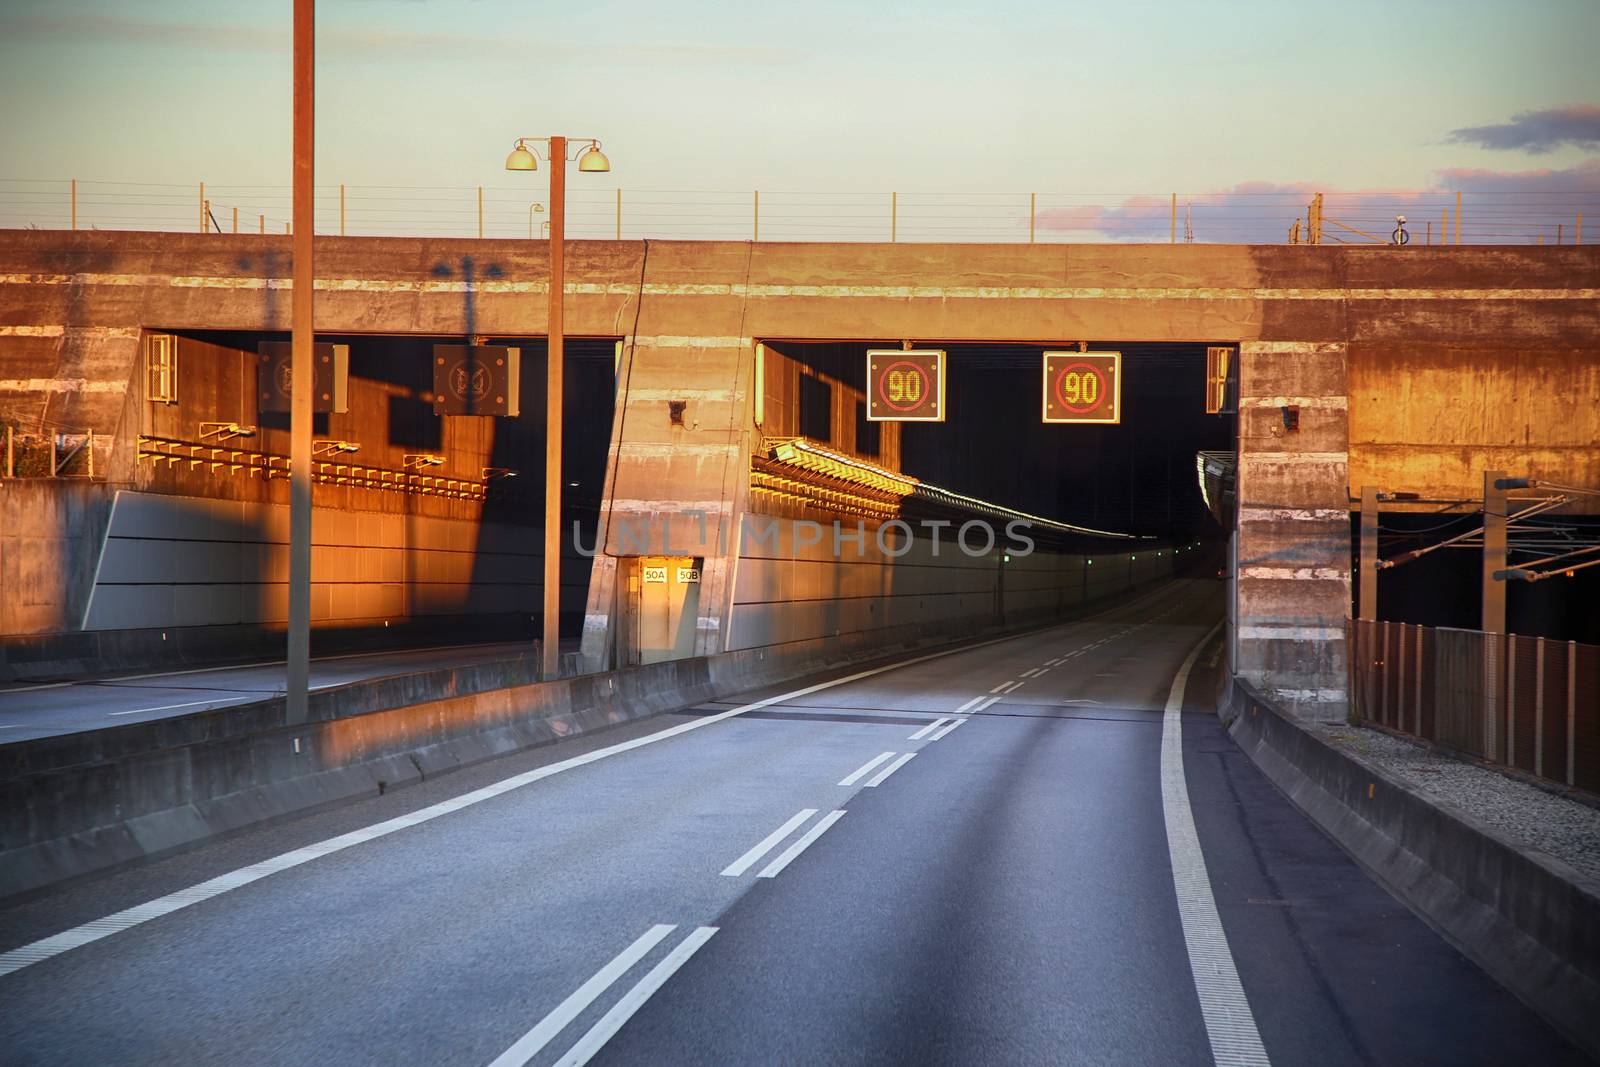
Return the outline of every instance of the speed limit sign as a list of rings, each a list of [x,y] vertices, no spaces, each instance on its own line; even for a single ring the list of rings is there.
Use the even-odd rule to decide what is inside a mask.
[[[1043,422],[1048,423],[1073,423],[1116,424],[1120,422],[1121,356],[1115,352],[1045,352],[1043,366]]]
[[[891,350],[867,351],[867,418],[871,421],[918,421],[941,422],[945,420],[945,352],[941,350]]]

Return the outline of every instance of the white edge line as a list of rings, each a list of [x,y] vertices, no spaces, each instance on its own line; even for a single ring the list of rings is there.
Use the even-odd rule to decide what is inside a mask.
[[[792,844],[759,873],[760,878],[773,878],[778,874],[822,835],[830,827],[845,814],[845,810],[836,809],[816,822],[806,833]],[[897,765],[910,757],[908,755],[897,761]]]
[[[675,929],[675,925],[657,924],[617,955],[493,1061],[488,1067],[523,1067],[598,997]]]
[[[896,754],[892,751],[887,751],[873,758],[838,783],[841,787],[852,785],[884,761],[891,758]]]
[[[965,719],[957,719],[930,737],[929,741],[936,741],[941,739],[946,736],[966,721]]]
[[[954,714],[961,714],[967,712],[985,698],[981,695],[971,699],[956,709]]]
[[[864,788],[874,788],[878,786],[897,770],[912,759],[917,753],[908,753],[901,756],[864,784]]]
[[[700,926],[693,931],[631,988],[605,1015],[601,1017],[557,1063],[555,1067],[583,1067],[679,968],[718,931],[717,927]]]
[[[120,716],[161,711],[213,703],[212,699],[195,701],[158,707],[132,709],[105,713],[109,716]]]
[[[1217,908],[1192,813],[1183,763],[1182,736],[1182,708],[1189,675],[1200,652],[1222,625],[1220,621],[1195,645],[1175,675],[1165,707],[1160,755],[1163,810],[1176,897],[1191,970],[1214,1060],[1219,1065],[1270,1065],[1250,1005],[1244,992]]]
[[[925,725],[908,737],[907,740],[919,740],[951,721],[949,718],[942,717]]]
[[[791,833],[818,811],[814,808],[805,808],[798,812],[778,828],[741,856],[720,873],[727,877],[736,877],[742,874],[774,848]]]
[[[318,858],[457,811],[559,773],[720,722],[748,712],[883,673],[1009,641],[1025,635],[1007,634],[890,663],[780,694],[515,775],[436,804],[267,859],[0,954],[0,977],[44,960]],[[1093,615],[1059,624],[1070,627],[1131,606],[1119,603]],[[1159,588],[1132,603],[1154,597]]]

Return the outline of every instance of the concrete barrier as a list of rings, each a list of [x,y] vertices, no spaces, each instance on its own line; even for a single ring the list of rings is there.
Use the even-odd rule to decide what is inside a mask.
[[[0,900],[36,892],[67,879],[166,854],[265,822],[396,787],[537,745],[829,670],[883,659],[897,654],[1026,628],[958,633],[939,627],[904,627],[891,643],[843,650],[826,638],[544,682],[525,682],[526,658],[367,680],[311,693],[308,723],[289,725],[282,698],[0,746]],[[1047,622],[1053,624],[1109,607],[1103,600]]]
[[[1516,844],[1447,803],[1421,796],[1354,754],[1338,749],[1276,708],[1243,681],[1226,682],[1218,707],[1232,737],[1293,803],[1357,859],[1381,883],[1464,953],[1591,1055],[1600,1055],[1600,882],[1538,851]]]

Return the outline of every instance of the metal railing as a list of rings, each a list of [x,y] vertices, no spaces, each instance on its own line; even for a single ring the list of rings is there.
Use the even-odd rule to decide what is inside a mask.
[[[1427,190],[1372,193],[1316,193],[1298,186],[1261,191],[1174,193],[942,193],[628,189],[585,182],[567,191],[567,232],[570,239],[692,239],[798,241],[1059,243],[1078,242],[1184,243],[1369,243],[1388,239],[1398,214],[1409,217],[1408,241],[1413,244],[1575,244],[1600,240],[1600,189],[1540,190]],[[289,186],[137,183],[92,180],[0,178],[0,228],[87,229],[283,234],[290,228],[291,192]],[[323,235],[477,237],[538,239],[542,234],[544,189],[533,185],[450,187],[327,185],[315,190],[316,230]]]
[[[1355,717],[1560,784],[1600,793],[1600,646],[1533,637],[1368,620],[1350,620],[1351,705]]]
[[[110,444],[110,438],[103,434],[97,436],[93,431],[77,432],[59,431],[40,433],[22,432],[7,424],[0,432],[0,476],[7,478],[64,478],[93,479],[104,476],[105,460],[101,455],[97,474],[97,453],[104,453]]]

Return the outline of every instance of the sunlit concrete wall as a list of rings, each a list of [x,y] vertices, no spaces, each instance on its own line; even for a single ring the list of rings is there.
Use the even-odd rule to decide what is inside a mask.
[[[691,553],[707,556],[697,651],[719,652],[732,606],[732,555],[723,550],[746,507],[754,343],[764,339],[826,340],[892,338],[1061,343],[1090,339],[1240,343],[1242,347],[1240,503],[1237,671],[1305,716],[1340,718],[1346,706],[1343,625],[1349,611],[1350,545],[1331,526],[1362,481],[1465,497],[1477,492],[1474,466],[1484,461],[1574,484],[1592,484],[1597,397],[1584,360],[1600,348],[1600,248],[1063,245],[781,244],[634,241],[569,243],[566,326],[572,334],[626,340],[602,521],[610,547],[615,518],[704,529]],[[0,237],[0,417],[25,428],[117,430],[137,361],[139,327],[285,329],[289,326],[289,239],[280,236],[7,232]],[[541,242],[321,238],[318,253],[318,325],[327,331],[529,336],[543,333],[548,258]],[[1438,418],[1433,409],[1476,410],[1473,383],[1493,379],[1497,396],[1512,382],[1527,419]],[[591,577],[585,640],[604,648],[615,599],[614,567],[600,559]],[[1538,364],[1541,383],[1567,384],[1571,405],[1546,404],[1512,367]],[[1300,429],[1288,437],[1271,433],[1285,405],[1301,408]],[[674,400],[685,406],[682,421],[668,418]]]

